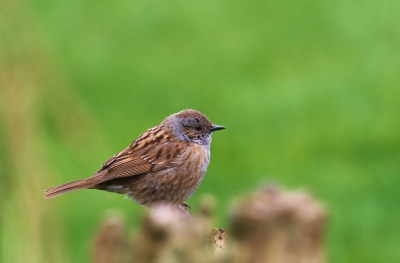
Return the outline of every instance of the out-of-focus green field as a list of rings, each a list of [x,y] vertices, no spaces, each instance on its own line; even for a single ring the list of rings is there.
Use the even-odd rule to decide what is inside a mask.
[[[328,262],[397,262],[400,258],[400,50],[400,2],[341,0],[328,2],[307,0],[302,2],[249,0],[121,1],[103,2],[86,0],[35,1],[2,1],[0,15],[0,130],[0,162],[1,170],[0,197],[0,262],[88,262],[93,236],[105,215],[115,213],[122,214],[134,232],[146,210],[119,195],[87,190],[72,193],[49,200],[43,200],[43,189],[89,176],[109,157],[125,147],[143,131],[157,124],[168,115],[186,108],[196,109],[207,115],[214,123],[226,126],[226,130],[213,135],[211,162],[206,177],[197,192],[188,202],[195,214],[202,195],[208,193],[216,197],[218,210],[215,226],[227,227],[227,212],[232,198],[266,183],[276,183],[292,189],[306,188],[326,204],[329,214],[326,241]]]

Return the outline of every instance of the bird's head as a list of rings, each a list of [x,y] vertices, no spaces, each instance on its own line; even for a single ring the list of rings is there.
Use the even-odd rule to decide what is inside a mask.
[[[210,120],[205,116],[199,112],[195,110],[190,109],[186,109],[170,116],[166,118],[163,122],[171,128],[173,133],[179,140],[184,141],[188,141],[197,143],[201,145],[209,145],[211,141],[211,134],[215,131],[225,129],[225,127],[212,124]]]

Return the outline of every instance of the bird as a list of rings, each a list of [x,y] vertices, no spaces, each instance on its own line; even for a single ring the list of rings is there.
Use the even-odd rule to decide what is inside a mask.
[[[147,130],[138,137],[126,148],[105,161],[99,170],[89,177],[84,179],[70,182],[45,190],[45,198],[51,198],[69,192],[81,189],[95,189],[122,194],[126,194],[126,196],[139,204],[150,208],[160,204],[179,205],[192,196],[204,177],[210,161],[210,146],[212,133],[226,128],[222,126],[215,125],[204,115],[198,111],[190,109],[186,109],[167,117],[158,125]]]

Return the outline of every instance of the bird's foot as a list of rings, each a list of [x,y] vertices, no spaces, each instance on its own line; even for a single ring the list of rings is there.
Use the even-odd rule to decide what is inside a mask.
[[[179,208],[182,212],[184,214],[190,217],[189,210],[190,210],[190,206],[185,202],[182,203],[178,206]]]

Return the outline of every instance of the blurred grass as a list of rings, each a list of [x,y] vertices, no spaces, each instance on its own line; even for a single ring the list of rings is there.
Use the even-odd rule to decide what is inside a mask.
[[[211,163],[206,178],[190,202],[194,210],[202,193],[212,193],[217,199],[220,210],[225,211],[232,198],[260,183],[274,182],[291,187],[305,187],[326,203],[330,212],[327,245],[329,262],[397,262],[399,257],[400,213],[397,203],[400,197],[400,139],[400,88],[400,36],[399,3],[395,1],[305,1],[298,3],[287,1],[181,1],[155,2],[141,0],[104,3],[93,1],[3,1],[0,19],[1,105],[0,161],[4,182],[0,185],[1,227],[0,262],[21,262],[33,257],[33,262],[87,262],[89,242],[104,212],[118,210],[126,216],[134,230],[144,210],[118,195],[94,191],[83,191],[46,201],[42,200],[42,189],[64,182],[85,177],[96,171],[104,160],[126,146],[144,130],[159,123],[165,116],[185,108],[202,110],[215,124],[225,125],[228,129],[213,136]],[[224,227],[226,215],[220,211],[216,225]],[[26,210],[26,200],[30,200],[35,209]]]

